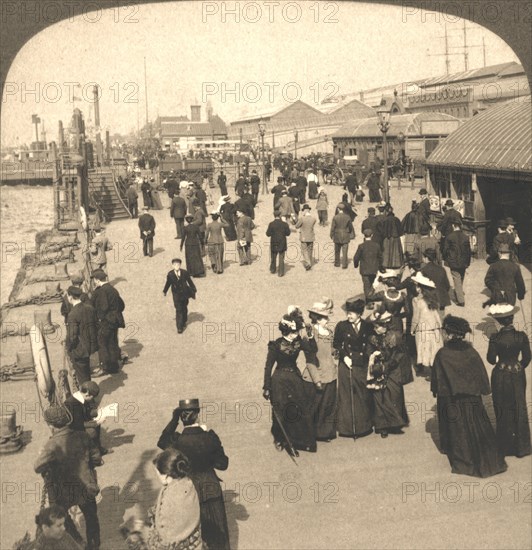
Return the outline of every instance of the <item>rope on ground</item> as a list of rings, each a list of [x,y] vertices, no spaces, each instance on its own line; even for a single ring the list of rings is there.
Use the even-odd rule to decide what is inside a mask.
[[[77,250],[80,246],[80,244],[76,242],[52,242],[50,243],[46,243],[42,244],[40,249],[41,253],[57,252],[63,250],[61,249],[70,247]]]
[[[34,366],[18,367],[16,362],[14,363],[0,366],[0,382],[14,381],[32,379],[35,375],[35,370]]]
[[[25,284],[26,286],[31,284],[45,282],[51,282],[68,280],[70,276],[64,275],[66,276],[48,276],[34,277],[27,279],[26,278]]]
[[[62,300],[62,292],[58,291],[58,292],[46,294],[42,294],[38,296],[26,299],[16,300],[3,304],[0,309],[2,311],[13,308],[20,307],[33,304],[36,305],[43,305],[43,304],[59,302]]]

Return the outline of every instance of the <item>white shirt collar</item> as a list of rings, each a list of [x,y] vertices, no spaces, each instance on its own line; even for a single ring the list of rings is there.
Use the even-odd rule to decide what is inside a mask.
[[[80,402],[80,403],[84,404],[85,402],[85,400],[82,393],[79,391],[76,392],[72,394],[74,398]]]

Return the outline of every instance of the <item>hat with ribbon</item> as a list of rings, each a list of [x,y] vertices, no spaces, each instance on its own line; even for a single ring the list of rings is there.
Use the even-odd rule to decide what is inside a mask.
[[[519,307],[510,304],[504,303],[494,304],[489,307],[489,316],[496,318],[503,318],[515,315],[519,311]]]

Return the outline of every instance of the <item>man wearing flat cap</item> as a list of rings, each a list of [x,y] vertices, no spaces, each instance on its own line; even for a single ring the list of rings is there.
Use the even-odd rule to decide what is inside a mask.
[[[98,322],[98,336],[99,354],[101,367],[104,373],[111,374],[117,373],[120,367],[119,362],[121,356],[120,349],[118,345],[118,332],[119,328],[125,328],[125,321],[122,313],[125,309],[125,305],[118,291],[109,283],[106,273],[100,270],[93,271],[92,277],[96,286],[92,296],[92,304],[96,311],[96,315]]]
[[[96,313],[94,307],[88,302],[81,302],[82,292],[80,288],[75,286],[70,286],[67,291],[67,298],[72,308],[67,317],[67,333],[65,343],[67,352],[71,362],[77,381],[78,386],[91,379],[90,366],[90,355],[99,350],[98,341]]]
[[[510,247],[504,243],[498,246],[498,253],[499,259],[489,267],[485,277],[485,284],[491,293],[491,303],[495,304],[500,303],[507,303],[515,306],[516,299],[523,300],[526,292],[525,285],[519,264],[510,260],[511,253]]]
[[[190,460],[191,472],[190,476],[199,496],[202,538],[207,543],[208,548],[225,550],[229,548],[229,533],[223,495],[219,478],[214,470],[227,470],[229,460],[224,451],[221,441],[215,432],[198,423],[200,408],[199,399],[186,399],[179,401],[179,406],[173,412],[173,417],[164,429],[157,443],[158,447],[164,450],[172,447],[183,453]],[[182,433],[176,431],[180,420],[184,426]]]
[[[71,277],[71,285],[78,288],[82,290],[79,300],[83,303],[89,302],[89,298],[87,293],[83,291],[82,286],[84,282],[84,277],[82,273],[77,273]],[[66,326],[68,315],[72,309],[72,306],[68,298],[67,291],[63,294],[60,312],[64,319]]]

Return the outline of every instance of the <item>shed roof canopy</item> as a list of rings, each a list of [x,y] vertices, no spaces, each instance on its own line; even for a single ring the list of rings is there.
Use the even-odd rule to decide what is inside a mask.
[[[455,132],[446,138],[433,152],[427,160],[427,166],[435,166],[456,167],[496,170],[516,170],[532,172],[532,126],[531,101],[530,97],[523,101],[510,101],[501,105],[492,107],[468,120]]]
[[[449,123],[457,123],[453,126],[453,130],[460,124],[459,120],[453,116],[442,113],[432,112],[423,112],[419,113],[410,113],[399,115],[391,115],[390,120],[390,127],[387,133],[388,137],[395,137],[402,133],[405,137],[427,135],[427,131],[423,132],[423,124],[430,123],[431,130],[430,135],[449,135]],[[378,120],[376,116],[371,118],[356,120],[345,125],[332,135],[333,139],[338,138],[382,138],[382,133],[378,125]],[[439,130],[437,126],[442,126]]]

